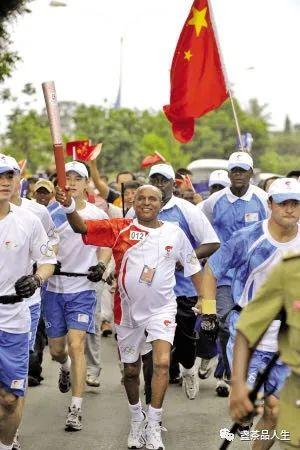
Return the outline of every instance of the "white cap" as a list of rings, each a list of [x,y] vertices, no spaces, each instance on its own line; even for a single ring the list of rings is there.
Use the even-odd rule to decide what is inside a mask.
[[[152,175],[158,174],[162,175],[169,180],[171,179],[175,180],[175,173],[171,165],[167,164],[157,164],[152,166],[149,173],[149,177],[154,176]]]
[[[77,161],[71,161],[73,162],[69,162],[65,165],[65,169],[66,173],[70,171],[73,171],[77,173],[81,176],[87,178],[89,178],[88,171],[85,165],[84,164]]]
[[[10,164],[13,168],[15,172],[20,172],[20,167],[18,163],[14,157],[10,156],[6,156],[8,160],[10,163]]]
[[[280,178],[273,181],[268,190],[268,197],[273,199],[275,203],[279,203],[283,202],[287,200],[296,200],[300,201],[300,183],[294,178]]]
[[[213,186],[214,185],[221,185],[225,187],[229,186],[231,183],[228,176],[228,172],[225,170],[219,169],[221,170],[216,170],[211,173],[209,179],[209,184],[208,182],[209,187]]]
[[[230,155],[228,163],[228,169],[229,171],[234,168],[237,167],[243,168],[244,170],[248,170],[253,169],[253,160],[251,156],[246,152],[245,152],[239,151],[241,152],[235,152]]]
[[[0,174],[7,172],[15,172],[15,170],[12,163],[11,158],[3,154],[0,154]]]

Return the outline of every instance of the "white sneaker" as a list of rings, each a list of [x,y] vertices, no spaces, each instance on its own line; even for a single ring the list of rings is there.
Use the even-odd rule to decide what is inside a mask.
[[[199,379],[194,372],[191,374],[184,371],[183,369],[182,376],[183,381],[182,386],[183,390],[185,393],[188,399],[192,400],[195,399],[199,391]]]
[[[198,375],[200,379],[207,379],[211,374],[213,369],[212,364],[213,366],[213,359],[215,358],[209,359],[201,358],[200,366],[199,367],[198,371]]]
[[[130,431],[128,437],[128,448],[131,449],[138,449],[144,447],[145,443],[145,438],[144,436],[145,432],[145,428],[147,421],[145,413],[143,411],[144,419],[141,421],[135,421],[131,420],[131,424]]]
[[[81,410],[77,408],[74,406],[70,407],[69,407],[65,425],[65,431],[80,431],[82,428],[82,421]]]
[[[86,379],[86,383],[88,386],[95,387],[99,387],[100,385],[100,377],[92,374],[87,374]]]
[[[146,448],[146,449],[159,450],[165,450],[165,447],[162,441],[161,435],[161,431],[167,431],[166,428],[162,427],[160,423],[158,422],[148,422],[148,423],[145,430]]]

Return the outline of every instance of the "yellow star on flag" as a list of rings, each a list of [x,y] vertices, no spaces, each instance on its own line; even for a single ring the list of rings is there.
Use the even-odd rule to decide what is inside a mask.
[[[184,59],[186,59],[187,61],[191,61],[190,60],[193,55],[192,55],[190,50],[186,51],[184,53]]]
[[[193,7],[192,12],[193,10],[193,17],[188,21],[188,25],[192,25],[195,26],[195,29],[197,37],[199,36],[202,29],[202,27],[208,28],[207,27],[208,25],[205,16],[206,16],[207,8],[208,7],[206,7],[201,10],[199,10]]]

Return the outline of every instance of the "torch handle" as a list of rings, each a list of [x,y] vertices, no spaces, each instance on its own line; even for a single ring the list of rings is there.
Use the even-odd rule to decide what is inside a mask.
[[[57,174],[57,178],[58,184],[62,189],[65,189],[66,183],[65,163],[64,160],[64,149],[62,144],[55,144],[57,145],[53,145],[53,149]]]

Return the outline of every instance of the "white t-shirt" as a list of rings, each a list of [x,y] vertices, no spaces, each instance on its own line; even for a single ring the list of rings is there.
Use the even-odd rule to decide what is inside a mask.
[[[176,314],[177,309],[176,296],[174,292],[175,282],[175,265],[179,260],[184,269],[184,276],[188,277],[200,271],[201,267],[194,251],[184,232],[176,225],[166,222],[159,228],[148,228],[138,223],[137,219],[112,219],[108,221],[87,222],[88,228],[87,234],[83,236],[84,242],[101,246],[106,244],[112,248],[116,266],[116,272],[118,280],[118,287],[115,297],[115,322],[126,327],[135,328],[146,323],[152,315],[161,314]],[[145,266],[155,270],[151,284],[142,283],[141,277]]]
[[[10,211],[7,216],[0,220],[0,295],[11,295],[15,294],[14,284],[22,276],[28,274],[28,267],[34,260],[38,265],[45,264],[56,264],[56,258],[53,251],[49,245],[47,253],[43,251],[48,242],[48,237],[39,219],[31,213],[15,205],[11,204]],[[24,333],[29,331],[30,327],[30,316],[27,301],[10,305],[0,304],[0,330],[12,333]]]
[[[59,251],[56,259],[61,262],[61,271],[73,273],[88,273],[88,269],[98,263],[97,254],[98,247],[94,246],[85,246],[83,242],[80,234],[74,233],[67,220],[67,216],[64,221],[57,229],[60,238]],[[54,276],[49,278],[47,290],[52,292],[61,293],[75,293],[87,290],[95,290],[96,286],[84,276],[80,277]],[[106,213],[91,203],[86,202],[85,208],[76,212],[84,219],[108,219]]]
[[[46,207],[32,200],[26,198],[22,198],[20,207],[29,211],[33,213],[37,217],[39,218],[46,232],[49,239],[49,244],[52,246],[59,244],[59,238],[58,234],[56,230],[50,214]],[[33,295],[33,296],[27,299],[26,300],[29,306],[32,306],[41,302],[40,289],[37,289]],[[32,268],[33,262],[31,262],[28,267],[27,274],[32,274]]]

